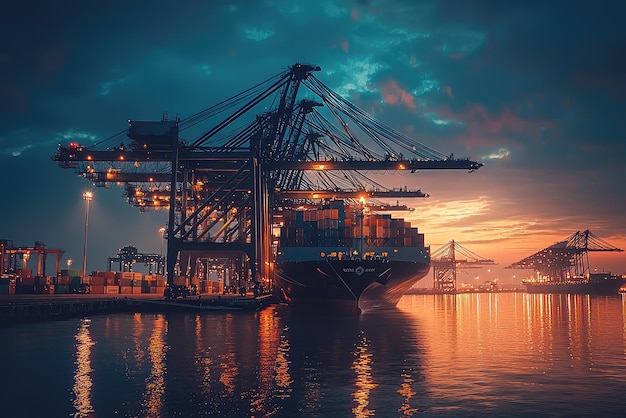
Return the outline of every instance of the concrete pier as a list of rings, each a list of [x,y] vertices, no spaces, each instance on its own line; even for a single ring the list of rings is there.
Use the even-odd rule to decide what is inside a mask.
[[[218,296],[209,294],[171,300],[165,300],[154,295],[130,295],[126,296],[112,295],[87,295],[0,295],[0,325],[30,321],[61,320],[76,317],[123,312],[166,312],[177,311],[188,312],[193,310],[198,311],[231,311],[254,312],[267,306],[275,301],[272,295],[257,297],[240,297],[228,295]]]

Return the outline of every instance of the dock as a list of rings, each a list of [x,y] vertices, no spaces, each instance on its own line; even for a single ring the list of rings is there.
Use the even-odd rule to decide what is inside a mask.
[[[211,311],[220,312],[256,312],[276,302],[272,294],[257,297],[251,296],[217,295],[211,294],[170,300],[154,297],[157,295],[87,295],[0,295],[0,325],[36,321],[61,320],[78,317],[126,312],[188,312],[192,311],[203,312]]]

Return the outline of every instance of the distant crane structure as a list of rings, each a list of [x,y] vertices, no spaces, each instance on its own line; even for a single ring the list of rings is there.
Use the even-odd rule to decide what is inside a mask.
[[[541,275],[543,281],[564,282],[576,278],[582,278],[590,274],[589,252],[619,252],[624,251],[612,245],[598,237],[588,230],[576,232],[564,240],[558,242],[506,267],[514,269],[525,269]]]
[[[427,197],[422,191],[386,187],[361,172],[440,170],[445,169],[475,171],[484,164],[442,154],[381,123],[327,87],[313,74],[321,69],[312,65],[297,63],[286,70],[234,96],[184,119],[170,120],[165,113],[160,121],[130,121],[127,129],[89,147],[75,142],[59,146],[53,158],[61,167],[73,169],[98,187],[116,185],[124,188],[127,201],[141,210],[168,209],[166,265],[168,282],[172,283],[174,271],[181,252],[193,260],[187,271],[194,271],[194,262],[203,258],[235,260],[236,276],[269,285],[277,242],[272,235],[272,226],[281,222],[281,210],[320,203],[329,199],[367,200]],[[301,87],[306,88],[306,98],[296,100]],[[376,204],[380,210],[391,209],[383,204]],[[185,131],[189,139],[181,139],[180,134]]]
[[[48,248],[43,242],[35,242],[33,246],[14,246],[13,241],[5,239],[0,239],[0,274],[13,275],[18,274],[27,268],[27,263],[32,257],[36,257],[36,261],[35,276],[44,276],[46,271],[46,261],[48,255],[55,255],[55,272],[58,272],[60,267],[60,261],[65,251],[58,249],[54,249]]]
[[[433,269],[434,290],[442,292],[455,292],[457,289],[457,270],[474,269],[487,265],[492,265],[496,264],[494,260],[485,258],[478,255],[453,240],[452,240],[435,251],[431,255],[431,265]]]
[[[149,273],[156,272],[162,273],[164,269],[164,257],[158,254],[143,253],[139,253],[137,248],[133,246],[125,246],[119,250],[115,257],[108,257],[108,271],[112,271],[112,267],[113,263],[119,263],[119,272],[131,272],[135,263],[142,263],[148,267]]]

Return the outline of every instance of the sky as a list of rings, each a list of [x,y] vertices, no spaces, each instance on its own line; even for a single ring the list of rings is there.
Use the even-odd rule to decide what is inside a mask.
[[[626,126],[621,120],[626,110],[626,29],[622,21],[626,3],[616,1],[426,0],[218,1],[79,1],[41,2],[24,0],[0,16],[0,170],[0,238],[13,240],[14,245],[29,246],[37,242],[65,251],[62,268],[70,258],[75,269],[82,265],[86,207],[81,194],[91,188],[95,194],[89,210],[87,270],[107,270],[107,260],[128,244],[145,253],[159,253],[162,242],[159,230],[167,221],[166,211],[143,213],[124,202],[122,188],[94,188],[70,169],[62,169],[51,158],[59,144],[78,141],[88,146],[127,128],[128,120],[160,120],[164,112],[184,118],[236,94],[300,61],[321,66],[317,76],[322,82],[376,118],[437,151],[485,163],[478,171],[386,173],[385,184],[420,188],[429,198],[401,201],[416,210],[397,214],[418,226],[433,251],[453,240],[498,265],[464,273],[461,280],[478,281],[488,278],[514,283],[524,272],[503,268],[586,228],[618,248],[626,249],[626,188],[625,184]],[[593,269],[626,275],[626,253],[590,253]]]

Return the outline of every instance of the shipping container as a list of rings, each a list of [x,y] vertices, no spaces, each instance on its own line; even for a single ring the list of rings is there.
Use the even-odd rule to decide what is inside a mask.
[[[38,294],[54,294],[55,292],[55,286],[51,284],[38,284],[40,285],[35,285],[35,293]]]
[[[35,292],[35,285],[33,284],[30,285],[26,284],[16,284],[15,289],[15,293],[18,294],[34,294]]]
[[[39,276],[35,277],[35,284],[38,285],[51,285],[52,283],[52,277],[48,276]]]
[[[132,294],[132,286],[124,286],[120,285],[119,288],[119,294]]]
[[[70,285],[68,284],[56,284],[54,288],[54,293],[57,294],[67,294],[69,293]]]

